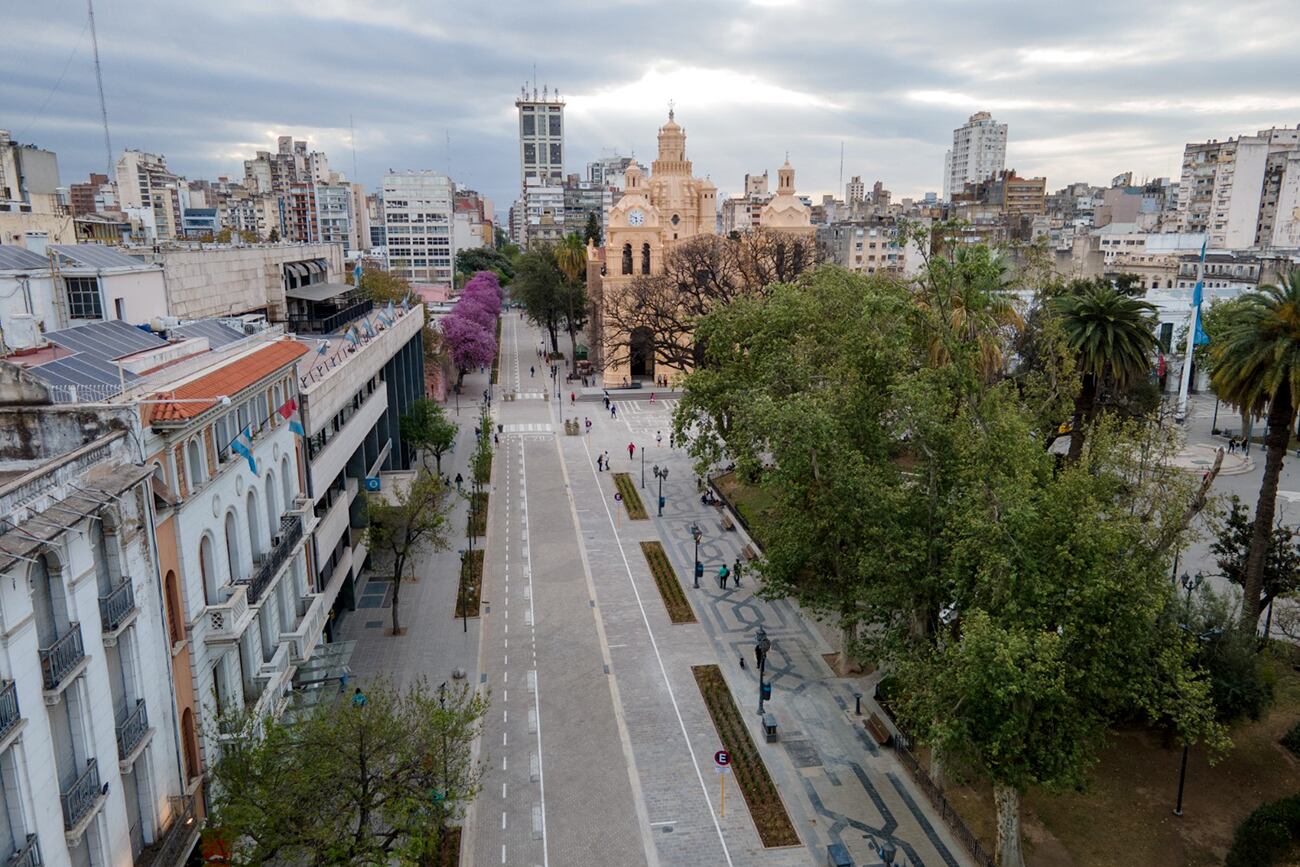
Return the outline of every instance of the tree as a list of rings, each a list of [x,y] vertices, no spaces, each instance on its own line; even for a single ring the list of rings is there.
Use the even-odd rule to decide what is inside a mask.
[[[402,634],[399,619],[400,592],[407,562],[423,550],[445,550],[448,546],[447,526],[449,509],[447,488],[441,479],[421,467],[410,482],[387,495],[365,494],[365,509],[368,521],[367,540],[371,553],[381,553],[391,558],[393,571],[392,620],[393,636]]]
[[[564,276],[562,292],[563,326],[571,339],[570,368],[576,371],[577,357],[576,333],[587,325],[589,305],[585,285],[585,271],[587,262],[586,247],[581,237],[575,233],[569,233],[555,247],[556,265]]]
[[[499,279],[502,285],[507,285],[514,276],[514,265],[501,250],[489,247],[474,247],[457,251],[456,257],[456,273],[471,276],[479,272],[493,272]]]
[[[522,305],[525,316],[535,325],[547,331],[553,351],[558,353],[558,333],[563,323],[568,304],[564,288],[564,277],[557,264],[554,245],[537,244],[521,255],[518,260],[515,279],[512,284],[513,297]]]
[[[407,413],[401,416],[400,423],[401,436],[409,448],[417,452],[426,452],[435,456],[436,472],[441,476],[441,458],[454,444],[458,429],[457,425],[445,417],[443,408],[433,400],[419,399],[412,403]]]
[[[583,232],[583,240],[593,244],[598,247],[603,244],[603,233],[600,220],[594,211],[589,213]]]
[[[1078,461],[1083,449],[1087,426],[1093,419],[1097,396],[1103,384],[1109,381],[1121,388],[1144,375],[1149,370],[1152,352],[1158,347],[1154,331],[1156,309],[1145,301],[1140,301],[1104,283],[1092,283],[1082,287],[1080,291],[1057,296],[1048,303],[1060,320],[1068,345],[1077,354],[1081,386],[1075,401],[1068,460]]]
[[[392,273],[374,268],[364,267],[360,287],[364,291],[368,298],[378,305],[386,304],[391,301],[396,304],[401,302],[410,296],[412,292],[409,282],[403,278]],[[350,271],[344,279],[349,285],[353,285],[353,275]]]
[[[222,227],[216,234],[214,239],[216,243],[225,244],[229,244],[232,239],[232,230],[228,227]]]
[[[497,351],[494,333],[489,328],[453,309],[441,322],[442,337],[452,364],[458,369],[458,384],[462,381],[465,374],[474,367],[490,365]]]
[[[701,318],[741,298],[765,294],[768,286],[792,280],[817,265],[816,247],[810,238],[768,230],[759,230],[743,234],[734,239],[708,234],[697,235],[675,244],[665,255],[662,274],[639,276],[604,308],[605,328],[628,336],[641,329],[649,334],[655,348],[656,363],[684,372],[696,366],[701,355],[696,338],[696,327]],[[605,362],[611,366],[629,362],[630,340],[610,347]]]
[[[227,844],[233,865],[292,863],[323,865],[424,865],[442,848],[446,823],[460,817],[480,789],[482,770],[471,747],[480,734],[488,699],[464,685],[438,693],[420,679],[403,692],[383,679],[368,682],[355,693],[333,694],[304,711],[255,721],[262,735],[227,740],[212,771],[209,833]]]
[[[279,242],[280,236],[278,228],[272,227],[269,233],[268,238],[268,242],[273,243]]]
[[[1300,402],[1300,269],[1293,269],[1274,285],[1240,296],[1239,305],[1224,324],[1222,338],[1211,344],[1212,373],[1210,378],[1220,399],[1257,417],[1267,411],[1266,460],[1255,512],[1253,530],[1244,579],[1242,617],[1252,627],[1257,623],[1261,608],[1261,597],[1271,530],[1275,517],[1278,480]]]
[[[977,372],[983,382],[990,383],[1005,374],[1007,329],[1021,328],[1024,324],[1010,292],[1011,286],[1006,262],[983,246],[957,248],[952,258],[935,257],[930,260],[920,284],[919,307],[924,320],[928,322],[927,345],[930,365],[939,367],[952,363],[955,353],[976,352],[978,359]]]
[[[1254,526],[1246,508],[1234,494],[1230,501],[1228,511],[1219,527],[1217,536],[1211,544],[1211,550],[1224,577],[1239,586],[1245,586],[1246,568]],[[1300,590],[1300,547],[1296,547],[1297,530],[1280,523],[1273,528],[1265,561],[1264,573],[1261,585],[1261,609],[1270,605],[1277,597]]]

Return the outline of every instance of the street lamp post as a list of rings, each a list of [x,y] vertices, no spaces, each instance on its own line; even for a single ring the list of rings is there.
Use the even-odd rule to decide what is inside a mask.
[[[699,578],[702,570],[699,558],[699,545],[702,533],[697,523],[693,522],[690,528],[690,531],[695,543],[694,562],[694,588],[699,589]]]
[[[464,592],[466,560],[466,552],[463,548],[459,550],[461,567],[458,579],[459,588],[458,591],[458,599],[459,603],[462,608],[463,622],[463,632],[467,634],[467,606],[465,601]],[[472,553],[472,536],[471,541],[470,549]]]
[[[758,712],[761,716],[764,712],[765,665],[767,656],[771,646],[771,642],[765,631],[760,627],[756,635],[755,648],[756,661],[760,676],[759,681],[759,695]]]
[[[661,469],[657,464],[653,466],[653,475],[658,481],[658,516],[662,516],[664,501],[662,490],[664,480],[668,477],[669,471],[667,467]]]
[[[643,445],[639,446],[641,453],[641,489],[645,490],[645,449]]]
[[[1183,746],[1180,768],[1178,787],[1177,792],[1176,804],[1173,814],[1177,817],[1181,817],[1183,813],[1182,807],[1185,781],[1188,759],[1189,745],[1185,742]]]
[[[897,847],[892,841],[888,840],[881,842],[877,842],[873,836],[869,840],[869,845],[874,854],[888,867],[892,867],[897,856]],[[902,862],[898,867],[906,867],[906,862]]]
[[[1180,582],[1187,593],[1187,599],[1189,603],[1193,593],[1204,582],[1204,574],[1199,572],[1194,577],[1185,572],[1180,578]]]

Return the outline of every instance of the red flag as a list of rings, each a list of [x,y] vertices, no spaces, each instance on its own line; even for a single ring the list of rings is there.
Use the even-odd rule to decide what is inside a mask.
[[[296,399],[290,398],[277,410],[286,420],[290,418],[297,409]]]

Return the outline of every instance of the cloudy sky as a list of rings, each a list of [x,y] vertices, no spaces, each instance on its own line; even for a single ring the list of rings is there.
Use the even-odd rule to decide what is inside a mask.
[[[816,196],[839,188],[841,144],[844,178],[880,179],[898,196],[940,189],[943,157],[954,127],[982,108],[1009,124],[1008,167],[1048,178],[1049,190],[1079,179],[1102,184],[1122,170],[1149,177],[1177,174],[1183,143],[1300,123],[1295,46],[1300,35],[1300,4],[1292,0],[1162,0],[1076,3],[981,0],[628,0],[496,0],[222,0],[217,3],[97,0],[96,15],[112,145],[164,153],[172,169],[189,177],[243,176],[241,161],[288,133],[329,154],[332,167],[353,174],[349,117],[355,122],[356,177],[372,188],[386,169],[435,168],[493,197],[502,212],[519,189],[514,97],[534,73],[567,99],[567,170],[582,173],[587,160],[616,151],[653,157],[656,128],[674,99],[697,174],[710,176],[725,195],[740,188],[745,171],[775,170],[788,150],[802,191]],[[0,71],[0,124],[19,139],[57,151],[65,185],[105,166],[84,0],[5,1]]]

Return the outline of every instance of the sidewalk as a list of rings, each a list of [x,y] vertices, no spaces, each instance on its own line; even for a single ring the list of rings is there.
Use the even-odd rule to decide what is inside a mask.
[[[460,567],[460,549],[467,547],[468,501],[456,495],[449,523],[449,548],[444,551],[422,551],[412,566],[417,579],[402,585],[399,620],[406,633],[398,637],[391,634],[391,573],[368,568],[359,577],[356,589],[357,609],[345,616],[338,640],[356,640],[351,663],[352,672],[360,679],[381,675],[391,678],[399,689],[424,676],[434,688],[444,680],[454,684],[452,672],[459,668],[467,673],[463,683],[478,684],[479,619],[470,617],[466,633],[460,619],[454,618]],[[490,367],[486,373],[472,372],[465,376],[458,415],[454,395],[445,406],[446,415],[460,427],[453,449],[442,457],[442,472],[453,480],[459,472],[468,484],[470,459],[474,448],[474,429],[479,417],[482,393],[490,376]],[[432,472],[434,463],[431,457],[427,461]]]

